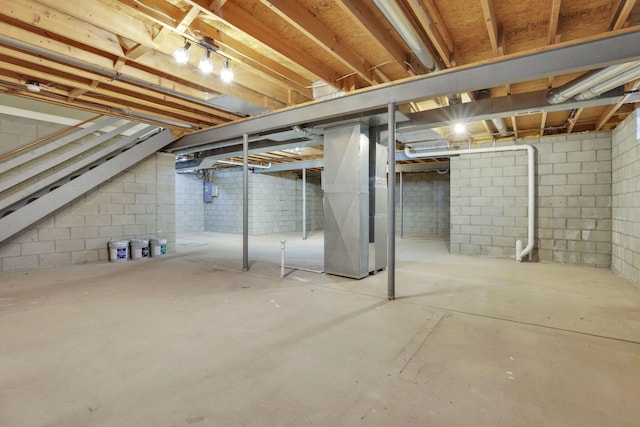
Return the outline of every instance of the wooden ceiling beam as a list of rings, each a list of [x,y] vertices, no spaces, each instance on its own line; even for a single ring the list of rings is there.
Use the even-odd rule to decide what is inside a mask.
[[[453,47],[449,48],[449,46],[434,23],[431,15],[435,5],[430,12],[421,0],[409,0],[408,2],[411,9],[433,45],[447,68],[454,66],[453,61]]]
[[[634,92],[640,90],[640,79],[625,84],[625,92],[629,92],[621,98],[618,103],[608,106],[598,119],[596,124],[595,131],[601,131],[607,123],[611,118],[627,101],[632,94],[631,92]]]
[[[539,134],[541,137],[545,135],[545,133],[547,118],[548,113],[545,111],[543,111],[541,115],[541,121],[539,130]]]
[[[406,71],[408,75],[416,75],[406,64],[408,54],[402,46],[391,37],[390,33],[383,30],[382,27],[373,14],[362,0],[334,0],[342,10],[351,16],[352,20],[358,25],[360,29],[370,35],[379,47],[386,51],[389,56]]]
[[[338,38],[317,18],[313,14],[296,2],[292,2],[288,0],[259,0],[284,20],[314,42],[337,60],[354,72],[369,85],[373,85],[377,83],[372,77],[371,69],[372,65],[359,55],[348,47],[348,45]]]
[[[553,44],[557,43],[556,36],[557,38],[557,33],[559,18],[560,14],[561,0],[552,0],[552,4],[550,14],[549,23],[549,27],[547,39],[547,44]]]
[[[31,78],[36,78],[40,81],[47,81],[47,78],[55,79],[59,76],[63,76],[63,81],[57,80],[62,84],[80,89],[89,90],[97,88],[99,83],[104,85],[99,91],[107,96],[110,92],[120,93],[124,96],[129,95],[131,100],[144,99],[151,103],[162,105],[169,110],[175,110],[178,114],[182,111],[191,111],[203,114],[203,118],[212,116],[219,117],[221,123],[232,120],[237,119],[237,115],[223,111],[212,106],[207,106],[177,97],[173,97],[144,87],[125,82],[102,75],[79,69],[34,55],[28,55],[22,52],[17,53],[9,48],[0,46],[0,53],[14,64],[23,64],[22,73]],[[38,70],[47,70],[37,75]],[[90,85],[85,84],[92,81]]]
[[[94,80],[84,81],[66,73],[66,69],[58,64],[40,60],[36,64],[14,59],[6,55],[13,53],[9,50],[0,46],[0,63],[3,69],[22,75],[26,75],[41,82],[47,82],[46,86],[59,85],[74,88],[67,92],[67,96],[71,98],[73,92],[79,93],[72,98],[79,98],[89,93],[95,93],[100,101],[105,102],[109,99],[113,103],[117,102],[120,107],[148,114],[176,117],[181,117],[177,120],[189,121],[193,123],[200,123],[221,124],[228,121],[211,114],[205,114],[194,108],[177,108],[168,103],[161,104],[155,101],[151,101],[133,92],[119,92],[115,91],[107,85],[100,86],[94,82],[102,82],[105,78],[101,76]],[[79,90],[86,91],[81,94]]]
[[[612,31],[618,30],[624,28],[624,27],[632,12],[638,0],[623,0],[620,8],[618,13],[614,16],[613,20],[609,26],[609,30]]]
[[[498,45],[498,26],[496,17],[494,9],[493,0],[481,0],[481,4],[485,21],[486,26],[492,50],[495,56],[499,56]]]
[[[572,133],[575,126],[580,116],[583,112],[585,108],[578,108],[570,119],[567,128],[567,132],[568,134]]]

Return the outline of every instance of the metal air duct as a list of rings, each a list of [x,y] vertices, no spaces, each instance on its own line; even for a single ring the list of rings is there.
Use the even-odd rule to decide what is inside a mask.
[[[491,119],[499,134],[504,137],[508,135],[507,127],[506,126],[501,118],[495,118]]]
[[[404,40],[415,55],[426,68],[430,72],[438,71],[440,68],[434,58],[435,56],[423,41],[420,36],[410,23],[405,14],[395,0],[374,0],[374,3]]]
[[[567,101],[575,96],[584,92],[596,85],[610,81],[628,70],[637,66],[639,62],[632,62],[612,66],[599,70],[588,73],[559,88],[549,91],[547,97],[547,101],[551,104],[558,104]]]
[[[611,79],[595,85],[575,96],[575,99],[579,101],[595,98],[603,93],[622,85],[639,77],[640,77],[640,64],[638,64],[615,76]]]

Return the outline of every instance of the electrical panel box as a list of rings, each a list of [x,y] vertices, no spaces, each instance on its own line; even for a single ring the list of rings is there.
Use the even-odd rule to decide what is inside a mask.
[[[213,198],[218,196],[218,187],[211,182],[207,181],[205,181],[203,187],[203,199],[204,203],[211,203],[213,202]]]

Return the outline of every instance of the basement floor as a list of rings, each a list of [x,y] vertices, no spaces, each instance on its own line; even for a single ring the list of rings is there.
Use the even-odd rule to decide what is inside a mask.
[[[640,422],[640,290],[607,269],[450,255],[443,240],[424,238],[397,239],[396,301],[388,301],[386,270],[359,281],[287,268],[285,278],[280,278],[280,239],[287,239],[287,265],[321,270],[323,234],[315,232],[304,242],[298,234],[249,237],[251,270],[242,273],[242,236],[208,233],[180,234],[175,255],[141,261],[89,264],[35,271],[0,273],[0,426],[354,426],[637,426]]]

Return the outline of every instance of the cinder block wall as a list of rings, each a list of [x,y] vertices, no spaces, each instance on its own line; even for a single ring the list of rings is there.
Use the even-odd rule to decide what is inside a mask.
[[[540,138],[523,141],[536,147],[536,220],[537,230],[534,256],[537,260],[607,267],[611,265],[611,132]],[[451,252],[456,253],[502,257],[514,257],[515,243],[519,238],[526,245],[527,229],[527,160],[526,151],[465,155],[451,158]]]
[[[3,271],[38,268],[108,260],[108,241],[114,239],[166,237],[168,241],[168,252],[175,252],[175,197],[174,156],[166,153],[157,153],[87,193],[34,226],[27,229],[0,245],[1,267]]]
[[[63,125],[36,120],[2,114],[0,114],[0,135],[1,139],[0,148],[0,153],[6,153],[22,147],[29,143],[52,134],[57,131],[66,128]]]
[[[613,202],[612,269],[639,287],[640,285],[640,148],[640,121],[638,117],[640,110],[636,110],[624,120],[624,122],[613,131],[613,181],[612,186]]]
[[[306,228],[307,232],[315,230],[322,230],[324,227],[324,214],[322,196],[321,180],[320,176],[310,176],[308,175],[306,179]],[[302,179],[296,180],[296,226],[294,231],[302,231]]]
[[[256,235],[273,233],[302,231],[302,182],[294,172],[284,172],[271,174],[261,173],[249,173],[249,234]],[[228,171],[214,172],[213,184],[218,186],[219,196],[214,198],[213,203],[205,203],[204,231],[210,231],[228,233],[242,233],[242,171],[234,170]],[[321,192],[319,178],[308,177],[307,182],[307,230],[321,229],[323,225]]]
[[[297,197],[298,187],[296,174],[292,172],[284,172],[275,174],[251,174],[249,184],[250,188],[249,205],[250,218],[249,223],[250,234],[257,235],[296,231],[296,225],[299,221]]]
[[[195,232],[204,231],[204,215],[205,208],[203,200],[203,183],[202,179],[192,174],[181,174],[175,173],[176,203],[176,232]]]
[[[403,210],[400,206],[400,196],[399,175],[396,179],[396,232],[400,233],[401,221],[403,225],[404,234],[449,236],[450,228],[450,184],[449,173],[441,175],[434,172],[426,173],[403,173]],[[403,213],[402,222],[400,217]]]

